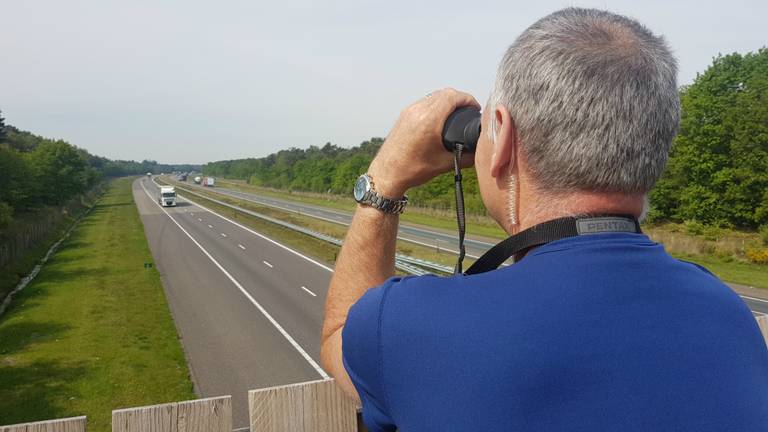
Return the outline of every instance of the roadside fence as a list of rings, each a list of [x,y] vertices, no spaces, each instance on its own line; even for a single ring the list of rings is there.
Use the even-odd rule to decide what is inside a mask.
[[[340,388],[331,379],[253,390],[249,392],[249,427],[237,431],[267,432],[362,432],[366,430],[359,418],[357,406],[343,394]],[[219,397],[116,410],[112,411],[112,432],[233,432],[231,395]],[[87,418],[77,417],[5,426],[0,426],[0,432],[87,432]]]
[[[62,228],[62,222],[68,217],[76,218],[80,214],[92,203],[102,190],[102,186],[98,186],[92,190],[71,200],[61,207],[47,208],[31,214],[18,216],[16,221],[10,223],[11,225],[0,231],[0,269],[4,268],[18,258],[28,250],[47,238],[55,231]]]

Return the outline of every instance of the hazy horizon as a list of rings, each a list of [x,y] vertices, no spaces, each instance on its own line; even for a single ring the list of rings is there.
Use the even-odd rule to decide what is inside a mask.
[[[114,159],[150,159],[165,163],[204,163],[210,161],[264,156],[281,149],[331,143],[347,148],[373,137],[385,137],[402,107],[434,89],[450,86],[472,93],[484,104],[502,53],[520,32],[544,15],[566,6],[596,7],[635,17],[653,32],[664,35],[679,60],[679,85],[688,84],[720,54],[753,52],[766,45],[762,20],[768,13],[768,3],[755,1],[715,2],[582,2],[542,1],[523,6],[485,2],[403,2],[337,1],[320,4],[304,1],[287,4],[217,3],[170,1],[158,4],[144,0],[123,4],[84,0],[65,2],[45,1],[3,2],[4,21],[0,31],[0,48],[4,54],[0,78],[0,109],[8,124],[50,138],[63,139],[92,153]]]

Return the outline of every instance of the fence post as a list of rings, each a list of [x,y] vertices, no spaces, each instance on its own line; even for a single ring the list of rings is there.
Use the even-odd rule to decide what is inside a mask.
[[[112,411],[112,432],[232,432],[232,417],[231,396],[222,396],[222,397],[203,399],[150,406],[117,410]]]
[[[86,432],[86,425],[87,421],[85,416],[79,416],[81,417],[76,417],[54,420],[43,421],[5,426],[0,426],[0,432]]]
[[[251,432],[357,432],[357,408],[352,400],[347,398],[333,380],[316,381],[249,391],[249,404]]]

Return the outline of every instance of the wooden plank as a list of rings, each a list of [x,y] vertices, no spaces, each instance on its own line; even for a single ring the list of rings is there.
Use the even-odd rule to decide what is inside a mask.
[[[762,315],[762,314],[758,316],[757,315],[756,319],[764,339],[767,345],[768,343],[768,315]]]
[[[36,422],[5,426],[0,426],[0,432],[86,432],[87,421],[85,416]]]
[[[175,432],[176,425],[177,403],[165,404],[118,410],[112,411],[112,432]]]
[[[232,422],[231,395],[222,397],[203,399],[127,409],[115,410],[112,414],[112,432],[232,432]]]
[[[357,432],[357,416],[355,403],[346,397],[333,380],[323,380],[249,391],[249,400],[251,432]]]
[[[177,426],[177,432],[232,432],[232,413],[231,396],[212,398],[179,403],[178,409]]]

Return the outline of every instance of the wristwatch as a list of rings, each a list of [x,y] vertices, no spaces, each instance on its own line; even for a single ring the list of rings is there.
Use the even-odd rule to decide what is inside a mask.
[[[355,183],[353,192],[355,200],[359,203],[365,205],[375,208],[385,213],[392,214],[401,214],[404,210],[408,202],[407,195],[399,199],[394,199],[386,198],[377,193],[373,188],[374,184],[371,176],[367,174],[360,175]]]

